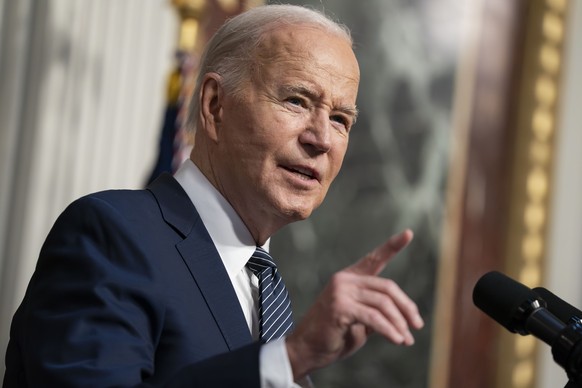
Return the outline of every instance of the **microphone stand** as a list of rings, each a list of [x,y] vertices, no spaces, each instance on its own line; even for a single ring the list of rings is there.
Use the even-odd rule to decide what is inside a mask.
[[[569,380],[565,388],[582,388],[582,321],[577,317],[572,317],[570,322],[559,334],[551,346],[553,358],[560,365],[565,369]]]

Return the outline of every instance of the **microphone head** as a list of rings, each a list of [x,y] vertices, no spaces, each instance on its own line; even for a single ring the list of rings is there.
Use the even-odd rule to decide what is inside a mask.
[[[564,323],[569,325],[574,319],[582,320],[582,311],[581,311],[567,302],[560,298],[550,291],[545,288],[541,287],[537,287],[532,289],[537,295],[547,303],[547,309],[554,315]]]
[[[526,321],[533,311],[541,307],[545,307],[545,302],[534,292],[528,287],[497,271],[492,271],[482,276],[475,285],[473,292],[473,301],[476,306],[504,327],[511,332],[517,333],[525,335],[530,333],[525,327]]]

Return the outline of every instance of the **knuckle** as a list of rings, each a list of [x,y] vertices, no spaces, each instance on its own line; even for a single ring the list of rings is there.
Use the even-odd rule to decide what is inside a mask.
[[[349,278],[349,274],[345,272],[341,271],[334,274],[331,278],[329,283],[332,290],[336,291],[340,289],[348,282]]]
[[[375,250],[371,252],[366,256],[368,262],[371,264],[373,264],[381,260],[381,256],[379,252],[376,250]]]
[[[394,280],[390,279],[385,279],[384,286],[386,292],[390,294],[397,292],[401,289],[400,288],[396,282]]]
[[[377,310],[370,310],[368,319],[369,317],[370,322],[374,323],[377,325],[381,324],[385,319],[383,315]]]

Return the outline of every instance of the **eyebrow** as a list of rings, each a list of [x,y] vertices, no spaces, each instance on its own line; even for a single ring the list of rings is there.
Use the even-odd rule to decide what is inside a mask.
[[[358,116],[359,112],[356,106],[351,107],[343,106],[336,109],[352,117],[352,121],[351,125],[353,125],[356,123]]]
[[[317,100],[321,98],[321,94],[309,87],[301,84],[297,84],[293,85],[286,85],[282,88],[287,92],[291,94],[298,94],[306,96],[313,100]],[[356,122],[359,112],[356,106],[341,106],[337,107],[334,107],[333,110],[339,111],[351,117],[352,119],[352,126]]]

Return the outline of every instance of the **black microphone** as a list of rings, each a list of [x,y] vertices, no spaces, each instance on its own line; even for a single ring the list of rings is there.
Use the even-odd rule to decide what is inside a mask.
[[[523,335],[532,334],[551,345],[566,325],[546,309],[546,302],[537,294],[528,287],[497,271],[492,271],[482,276],[476,284],[473,291],[473,302],[480,309],[511,332]]]
[[[546,301],[531,289],[499,272],[493,271],[482,276],[475,285],[473,292],[473,301],[476,306],[511,332],[518,333],[522,335],[532,334],[551,346],[554,360],[564,368],[570,381],[567,387],[582,387],[582,322],[574,319],[570,324],[565,324],[548,310]]]
[[[578,321],[582,320],[582,311],[560,298],[550,291],[545,288],[541,287],[536,287],[532,290],[541,297],[547,304],[547,309],[559,319],[566,324],[572,323],[573,319]]]

